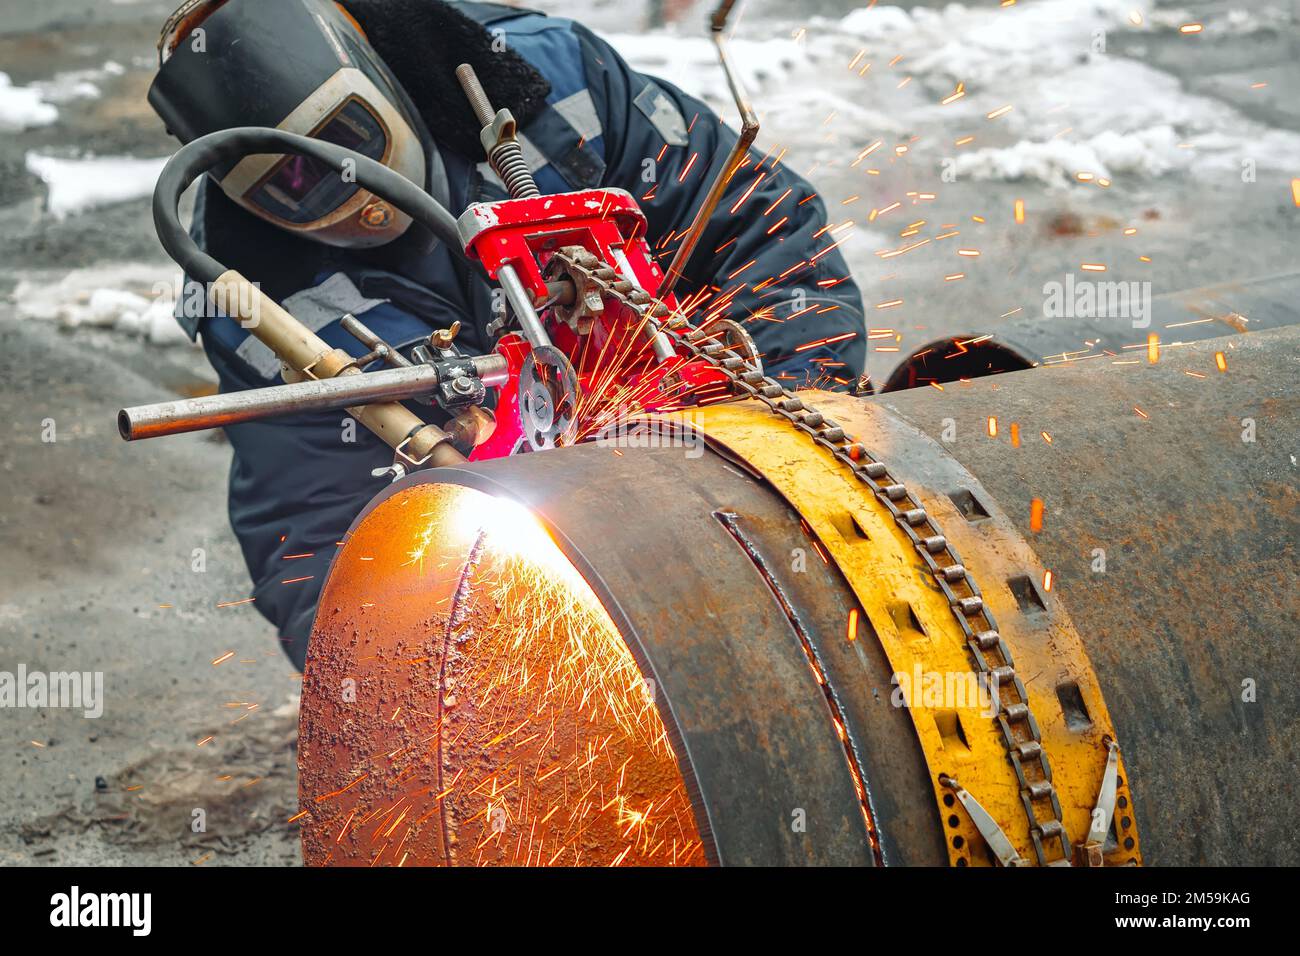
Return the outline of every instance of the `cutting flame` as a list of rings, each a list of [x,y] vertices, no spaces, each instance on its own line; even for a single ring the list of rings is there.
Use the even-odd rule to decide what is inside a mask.
[[[332,854],[350,844],[349,857],[404,865],[703,865],[705,859],[691,804],[657,703],[655,683],[645,679],[627,645],[596,594],[535,514],[518,503],[451,485],[420,485],[390,500],[408,531],[393,562],[400,570],[402,600],[436,605],[436,615],[420,617],[415,643],[429,652],[417,660],[409,691],[386,699],[382,718],[399,709],[401,728],[425,745],[367,757],[350,775],[373,774],[344,796],[329,792],[331,811],[318,813],[322,833],[329,832]],[[407,635],[387,633],[384,642],[408,645]],[[317,841],[309,838],[304,841],[310,861]],[[395,613],[390,620],[417,621],[413,615]],[[398,797],[384,780],[401,782]]]

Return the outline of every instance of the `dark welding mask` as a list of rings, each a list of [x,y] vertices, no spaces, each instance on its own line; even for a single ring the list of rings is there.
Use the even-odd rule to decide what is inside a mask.
[[[273,127],[338,144],[382,163],[424,188],[425,156],[408,99],[351,14],[331,0],[188,0],[165,23],[159,43],[160,68],[147,97],[172,134],[185,143],[213,131],[243,126]],[[336,171],[300,156],[251,155],[211,171],[224,192],[240,206],[286,230],[337,247],[371,247],[392,241],[408,228],[411,219]]]

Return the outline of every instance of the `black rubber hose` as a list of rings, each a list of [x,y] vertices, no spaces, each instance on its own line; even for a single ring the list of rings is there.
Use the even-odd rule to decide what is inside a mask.
[[[159,177],[153,195],[153,217],[157,235],[168,254],[193,279],[206,283],[214,281],[228,269],[196,246],[179,219],[178,206],[182,193],[201,175],[219,165],[258,154],[294,154],[312,158],[343,174],[345,162],[351,160],[358,185],[390,203],[430,230],[456,254],[462,254],[455,218],[427,192],[396,172],[374,160],[334,144],[276,129],[257,127],[239,127],[210,133],[186,144],[169,159]]]

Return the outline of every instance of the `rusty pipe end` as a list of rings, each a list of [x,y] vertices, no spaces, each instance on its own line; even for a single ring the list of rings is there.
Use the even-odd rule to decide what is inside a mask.
[[[119,409],[116,419],[118,431],[121,438],[126,441],[132,441],[135,437],[133,430],[133,421],[129,409]]]

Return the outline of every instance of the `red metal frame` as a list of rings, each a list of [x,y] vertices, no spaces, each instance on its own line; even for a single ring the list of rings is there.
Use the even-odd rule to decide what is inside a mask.
[[[460,219],[460,230],[466,253],[478,259],[494,281],[502,264],[512,264],[537,304],[545,300],[547,292],[541,273],[552,252],[564,245],[580,245],[614,266],[613,249],[622,248],[641,286],[653,295],[663,280],[663,272],[654,261],[644,237],[646,218],[631,195],[621,189],[595,189],[575,192],[470,205]]]
[[[579,245],[617,270],[619,249],[640,286],[653,296],[665,278],[645,239],[646,219],[633,197],[621,189],[591,189],[576,192],[472,204],[458,220],[466,253],[479,261],[494,281],[503,265],[511,264],[538,307],[550,296],[542,276],[549,258],[561,247]],[[593,389],[615,401],[627,395],[651,409],[657,385],[664,375],[673,373],[685,380],[687,392],[721,378],[715,370],[699,362],[673,361],[658,363],[645,336],[634,332],[642,320],[617,303],[607,303],[606,314],[584,338],[546,313],[541,316],[556,347],[566,354],[575,368],[582,391]],[[511,455],[521,438],[517,388],[519,371],[531,347],[521,336],[513,333],[501,337],[496,350],[506,356],[510,371],[509,382],[498,391],[496,433],[470,456],[477,460]],[[677,306],[671,294],[663,302],[672,308]],[[678,404],[677,398],[665,398],[663,405]]]

